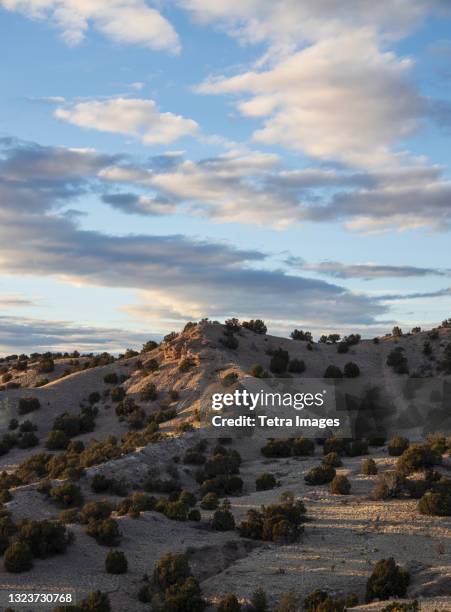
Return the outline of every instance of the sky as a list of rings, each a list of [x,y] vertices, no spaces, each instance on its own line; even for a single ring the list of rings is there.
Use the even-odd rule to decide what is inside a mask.
[[[432,327],[451,316],[451,146],[451,8],[448,0],[221,0],[0,0],[1,89],[0,94],[0,354],[53,350],[122,351],[206,316],[213,320],[263,318],[272,334],[287,335],[295,328],[312,330],[313,334],[357,332],[368,338],[388,332],[394,325]]]

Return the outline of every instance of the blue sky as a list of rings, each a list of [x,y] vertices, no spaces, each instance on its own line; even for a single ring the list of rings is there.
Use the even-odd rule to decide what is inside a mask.
[[[288,334],[294,327],[311,329],[315,333],[358,331],[369,338],[393,327],[432,326],[451,315],[451,272],[449,245],[451,213],[450,139],[451,120],[451,14],[443,0],[356,1],[248,0],[168,0],[155,4],[141,0],[45,0],[0,0],[2,83],[0,101],[0,353],[68,348],[119,350],[181,326],[187,320],[207,316],[214,319],[263,317],[273,333]]]

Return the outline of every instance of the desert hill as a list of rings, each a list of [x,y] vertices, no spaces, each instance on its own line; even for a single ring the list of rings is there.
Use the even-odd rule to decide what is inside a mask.
[[[226,593],[235,592],[242,601],[249,601],[257,585],[265,588],[272,607],[292,588],[301,600],[318,587],[338,597],[356,593],[360,604],[353,608],[382,610],[388,601],[365,604],[365,585],[377,561],[391,556],[411,574],[407,598],[419,598],[422,610],[445,610],[451,608],[450,518],[418,512],[418,499],[406,493],[413,488],[406,483],[386,499],[373,499],[371,493],[382,476],[396,467],[399,458],[387,451],[387,440],[352,453],[344,449],[336,474],[347,478],[352,488],[348,495],[332,494],[328,485],[310,486],[303,477],[322,461],[324,449],[317,443],[312,452],[264,456],[256,440],[227,440],[219,453],[239,452],[241,488],[218,497],[229,499],[236,526],[246,519],[247,511],[276,503],[281,492],[290,491],[305,504],[307,521],[298,539],[274,541],[243,537],[235,528],[222,531],[210,527],[214,511],[198,505],[206,487],[197,474],[207,460],[217,456],[217,440],[206,440],[198,419],[200,396],[210,384],[262,371],[271,374],[272,356],[280,349],[299,365],[290,377],[320,378],[331,365],[345,372],[347,363],[357,363],[360,380],[378,380],[383,388],[391,390],[408,377],[447,380],[447,348],[451,340],[451,328],[369,340],[314,342],[280,338],[239,326],[233,328],[204,321],[169,337],[159,345],[149,344],[142,352],[129,351],[119,358],[92,356],[36,356],[28,358],[26,368],[18,367],[20,357],[3,360],[3,385],[0,394],[1,466],[4,515],[18,525],[22,519],[58,519],[62,510],[76,509],[63,519],[75,538],[64,554],[35,559],[31,570],[15,574],[0,569],[1,583],[21,590],[29,586],[74,589],[79,600],[95,589],[108,593],[113,611],[149,610],[149,603],[140,602],[137,595],[159,558],[167,552],[186,552],[193,574],[211,605]],[[85,502],[108,500],[121,535],[113,546],[127,554],[128,573],[117,575],[105,572],[104,560],[109,548],[96,542],[76,515],[83,502],[64,503],[51,491],[72,482]],[[182,490],[194,493],[201,520],[174,520],[169,510],[145,509],[136,513],[117,511],[126,493],[117,486],[93,491],[94,478],[120,483],[128,496],[144,491],[171,501],[175,491]],[[434,476],[446,490],[450,468],[449,439],[440,449]],[[256,476],[270,473],[276,484],[267,490],[258,490]],[[362,461],[369,457],[375,460],[378,474],[362,474]],[[401,369],[386,363],[393,351],[402,355]],[[414,469],[406,477],[409,482],[424,481],[423,471]],[[201,459],[186,460],[190,452]]]

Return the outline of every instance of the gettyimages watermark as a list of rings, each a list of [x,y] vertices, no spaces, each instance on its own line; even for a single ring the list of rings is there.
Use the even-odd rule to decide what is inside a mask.
[[[404,435],[413,438],[440,431],[448,436],[451,431],[451,384],[441,379],[402,379],[392,384],[389,389],[380,380],[291,378],[270,378],[264,379],[248,376],[231,382],[227,379],[209,386],[201,397],[199,416],[203,427],[211,437],[259,437],[264,438],[291,437],[324,438],[332,435],[341,438],[385,439],[398,435]]]

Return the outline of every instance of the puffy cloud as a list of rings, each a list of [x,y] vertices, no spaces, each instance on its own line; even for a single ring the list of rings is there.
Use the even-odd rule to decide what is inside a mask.
[[[334,261],[326,261],[314,264],[308,263],[295,257],[287,258],[286,263],[298,269],[310,271],[340,279],[357,279],[372,280],[382,278],[399,278],[422,277],[434,275],[439,276],[449,276],[451,271],[447,270],[441,270],[434,268],[427,268],[404,265],[384,265],[372,263],[364,264],[346,264],[342,262]]]
[[[333,37],[321,40],[299,51],[292,53],[269,68],[244,72],[231,77],[211,77],[196,89],[201,93],[238,95],[238,108],[244,116],[263,119],[263,126],[254,132],[254,141],[266,144],[279,144],[302,151],[313,157],[325,159],[336,159],[358,166],[385,166],[393,163],[392,146],[400,139],[410,135],[418,126],[426,105],[409,81],[411,61],[379,49],[377,38],[373,32],[364,29],[347,31]]]
[[[168,112],[160,112],[156,103],[152,100],[133,98],[112,98],[104,100],[93,100],[81,102],[56,109],[55,116],[58,118],[80,127],[102,131],[123,134],[139,138],[146,144],[166,144],[188,135],[195,135],[198,130],[198,124],[193,120]]]
[[[30,19],[36,19],[48,21],[57,27],[66,43],[70,45],[77,45],[84,39],[90,26],[101,32],[115,42],[140,45],[155,50],[167,50],[174,53],[179,52],[179,42],[177,34],[167,19],[143,0],[0,0],[0,5],[8,10],[20,12]]]

